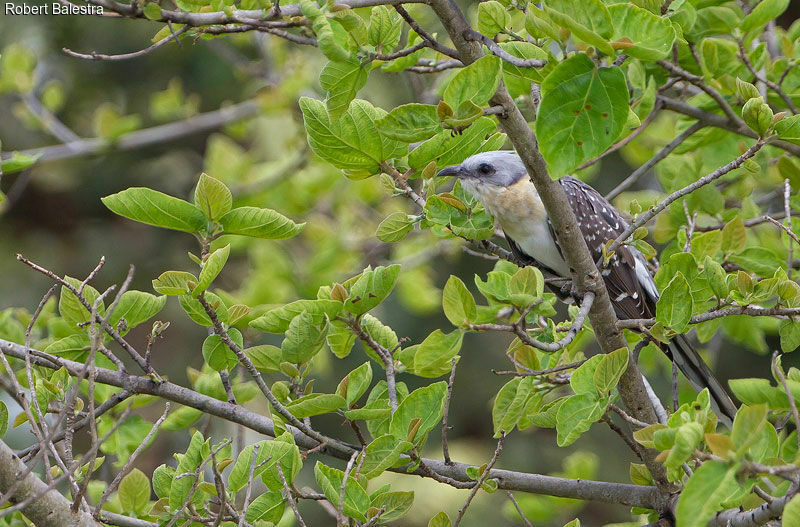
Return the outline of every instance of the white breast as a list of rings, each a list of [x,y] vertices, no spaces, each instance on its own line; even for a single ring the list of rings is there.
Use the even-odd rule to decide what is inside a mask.
[[[507,236],[513,239],[524,253],[561,275],[565,277],[569,277],[569,267],[560,255],[549,230],[547,222],[547,214],[535,188],[528,178],[524,178],[518,182],[508,187],[502,187],[482,183],[475,180],[462,180],[462,186],[477,198],[497,221]]]

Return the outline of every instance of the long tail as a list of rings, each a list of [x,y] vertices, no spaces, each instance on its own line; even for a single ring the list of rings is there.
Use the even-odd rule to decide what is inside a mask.
[[[722,422],[730,427],[737,411],[737,407],[728,392],[722,384],[692,346],[685,335],[678,335],[669,342],[668,346],[674,362],[695,390],[700,391],[708,387],[710,393],[712,406]]]

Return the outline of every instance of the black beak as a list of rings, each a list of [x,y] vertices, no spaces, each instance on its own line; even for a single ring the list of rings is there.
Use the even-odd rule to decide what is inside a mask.
[[[457,177],[465,175],[466,171],[462,167],[461,165],[455,165],[453,166],[447,167],[443,169],[436,174],[436,177],[447,177],[451,176],[453,177]]]

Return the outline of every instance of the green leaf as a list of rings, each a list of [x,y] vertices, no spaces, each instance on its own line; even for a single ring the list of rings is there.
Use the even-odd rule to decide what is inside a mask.
[[[523,309],[529,306],[541,298],[544,292],[544,278],[540,270],[530,265],[520,269],[513,274],[509,283],[509,298],[512,304],[517,307]]]
[[[0,438],[4,437],[6,433],[8,428],[9,418],[9,413],[6,404],[0,400]]]
[[[501,60],[493,55],[488,55],[479,59],[470,65],[460,70],[451,80],[443,94],[443,100],[453,108],[458,108],[464,101],[470,101],[479,106],[484,106],[495,93],[501,78]]]
[[[331,60],[343,61],[348,59],[350,55],[349,51],[338,42],[331,25],[323,11],[319,9],[313,0],[299,0],[302,14],[312,21],[312,28],[317,38],[318,47],[323,54]]]
[[[195,190],[194,199],[195,204],[205,215],[209,220],[217,220],[232,209],[232,196],[230,191],[226,185],[221,181],[202,173]]]
[[[569,0],[549,0],[544,5],[545,11],[551,20],[557,24],[571,31],[576,37],[585,42],[596,47],[605,54],[613,56],[615,54],[613,48],[608,44],[608,40],[611,36],[612,30],[612,21],[608,10],[601,0],[586,0],[581,2],[580,9],[576,9],[574,3]]]
[[[202,347],[202,354],[207,364],[216,371],[231,370],[238,364],[238,359],[236,355],[222,340],[220,336],[216,335],[210,335],[205,340]],[[229,328],[228,334],[232,341],[241,349],[243,346],[243,338],[241,332],[234,328]]]
[[[125,329],[119,332],[123,335],[133,328],[149,319],[159,313],[163,308],[166,302],[166,296],[156,296],[148,293],[132,290],[124,292],[121,297],[109,320],[111,326],[116,328],[121,319],[125,319]]]
[[[308,361],[316,355],[322,348],[325,343],[325,339],[326,333],[325,328],[321,329],[314,324],[312,315],[304,311],[292,319],[285,333],[285,338],[282,343],[281,347],[283,360],[295,364],[302,364]]]
[[[120,481],[118,495],[123,511],[130,513],[143,514],[150,500],[151,487],[149,479],[143,472],[135,468]]]
[[[742,109],[742,118],[750,128],[757,132],[760,136],[764,136],[772,125],[774,116],[772,110],[760,96],[749,99],[744,105]]]
[[[152,478],[152,484],[154,492],[159,499],[169,497],[170,488],[175,474],[175,468],[162,464],[154,470]]]
[[[284,239],[293,237],[303,230],[305,223],[298,224],[277,212],[270,209],[247,206],[233,209],[221,217],[219,221],[223,228],[225,234],[235,234],[264,239]]]
[[[604,395],[610,392],[618,383],[628,364],[629,358],[629,352],[627,348],[621,348],[610,353],[602,355],[602,359],[599,362],[593,376],[595,386],[599,394]]]
[[[259,371],[266,373],[277,373],[280,369],[280,365],[282,357],[280,348],[272,345],[259,345],[242,350],[245,354]]]
[[[598,366],[603,359],[603,355],[599,354],[591,357],[574,371],[570,377],[570,386],[576,394],[582,394],[597,395],[597,389],[594,380],[596,371]]]
[[[790,526],[793,525],[800,525],[800,495],[795,495],[785,506],[782,515],[782,525]]]
[[[789,0],[761,0],[744,19],[740,26],[741,31],[746,33],[757,29],[761,31],[767,23],[781,15],[787,8],[789,4]]]
[[[385,512],[380,516],[381,522],[387,522],[396,520],[404,516],[410,509],[414,500],[414,491],[395,491],[393,492],[386,492],[378,495],[371,501],[371,506],[379,510],[385,507]]]
[[[303,312],[307,312],[312,318],[313,325],[319,325],[325,322],[326,318],[333,319],[341,312],[343,305],[340,301],[323,299],[313,300],[301,299],[271,310],[260,317],[251,321],[249,325],[254,328],[267,333],[283,333],[288,329],[291,322],[296,316]]]
[[[353,370],[346,376],[342,380],[339,384],[337,389],[337,393],[345,398],[348,407],[351,407],[367,390],[372,380],[372,370],[371,363],[368,361],[357,368]]]
[[[348,327],[341,327],[335,324],[330,324],[326,338],[327,345],[337,358],[344,358],[348,356],[352,348],[355,343],[356,337]]]
[[[316,155],[338,168],[344,170],[347,176],[357,180],[378,173],[380,162],[407,154],[407,145],[380,134],[375,123],[386,115],[384,111],[376,108],[366,101],[356,99],[350,105],[346,112],[335,122],[331,120],[323,103],[316,100],[303,97],[299,102],[303,115],[309,145]]]
[[[58,308],[60,314],[69,325],[74,326],[90,321],[91,317],[89,310],[81,302],[68,288],[62,286],[61,288]],[[93,306],[101,294],[93,287],[87,284],[83,287],[82,296],[87,301],[90,306]],[[81,289],[81,281],[65,275],[65,280],[77,290]],[[101,316],[105,314],[105,308],[104,304],[101,300],[97,306],[97,314]]]
[[[782,353],[788,353],[793,351],[800,347],[800,322],[797,322],[788,320],[786,321],[782,321],[779,327],[779,333]]]
[[[421,419],[421,423],[417,431],[416,438],[422,437],[436,426],[442,418],[447,388],[447,383],[443,381],[412,391],[399,405],[391,419],[389,431],[397,440],[402,441],[408,438],[409,426],[414,419]]]
[[[368,34],[368,41],[370,45],[383,50],[383,52],[387,53],[394,49],[399,43],[402,29],[402,19],[396,11],[384,5],[373,7],[370,16]]]
[[[726,463],[718,461],[707,461],[697,468],[688,481],[679,497],[676,509],[677,525],[681,527],[705,527],[714,514],[722,508],[722,502],[738,488],[735,478],[735,467],[729,467]]]
[[[393,289],[400,271],[400,264],[395,264],[387,267],[379,266],[373,270],[368,268],[362,273],[351,287],[349,296],[344,305],[345,310],[356,315],[364,314],[378,305],[390,294]]]
[[[389,138],[407,143],[411,143],[425,140],[442,130],[441,124],[435,106],[426,104],[412,103],[399,106],[393,109],[386,115],[374,122],[380,133]]]
[[[376,233],[376,237],[380,240],[387,243],[397,242],[401,240],[414,228],[414,224],[409,218],[408,214],[401,212],[395,212],[390,215],[381,222],[378,227]]]
[[[739,25],[740,17],[734,9],[724,6],[709,6],[697,10],[695,22],[692,26],[690,30],[685,33],[687,40],[694,42],[698,42],[707,36],[719,34],[730,34],[734,28]]]
[[[478,31],[483,34],[493,39],[497,34],[502,32],[511,25],[511,16],[502,4],[495,0],[489,0],[478,4]]]
[[[653,61],[662,59],[668,56],[672,49],[675,38],[675,32],[670,21],[639,7],[623,4],[617,4],[607,7],[613,22],[613,41],[619,41],[624,38],[629,38],[633,43],[632,47],[625,47],[624,52],[632,57],[647,61]]]
[[[765,247],[748,247],[740,253],[731,257],[730,260],[748,271],[754,272],[761,276],[767,277],[773,275],[777,269],[786,264],[783,260],[777,256],[775,252]]]
[[[260,521],[269,522],[276,524],[280,521],[283,515],[286,503],[280,491],[273,491],[262,494],[254,499],[249,505],[245,513],[245,519],[248,523],[255,524]]]
[[[750,406],[745,405],[740,408],[735,416],[731,434],[731,439],[739,454],[746,452],[759,438],[759,434],[767,423],[767,418],[768,406],[764,404]]]
[[[190,292],[193,287],[190,287],[189,282],[198,283],[198,278],[191,273],[180,271],[166,271],[156,279],[152,281],[153,289],[157,292],[166,295],[174,296],[179,295],[184,295]]]
[[[213,324],[205,310],[198,300],[189,295],[183,295],[179,297],[179,303],[186,313],[193,321],[199,325],[212,328]],[[204,295],[207,302],[213,309],[222,324],[227,323],[228,317],[227,308],[222,300],[216,295],[207,291]]]
[[[548,164],[551,177],[559,178],[573,170],[584,161],[600,154],[613,144],[627,121],[629,111],[627,85],[622,71],[617,67],[599,68],[584,53],[578,53],[559,64],[542,84],[542,99],[536,124],[536,131],[544,157]]]
[[[780,121],[775,126],[775,131],[781,139],[791,142],[795,144],[800,144],[800,115],[794,115],[787,117]]]
[[[41,155],[42,154],[30,155],[14,152],[11,158],[0,161],[0,170],[3,174],[8,175],[22,171],[34,165]]]
[[[418,346],[408,348],[409,354],[415,348],[412,371],[415,375],[426,377],[437,377],[449,373],[452,368],[452,359],[456,357],[461,348],[463,337],[463,332],[459,330],[446,334],[437,329],[433,332]]]
[[[500,437],[501,430],[509,433],[513,430],[522,416],[527,401],[532,394],[532,388],[534,377],[530,376],[516,377],[504,385],[500,390],[495,398],[492,410],[492,415],[495,438]]]
[[[60,356],[70,360],[78,360],[83,361],[87,357],[91,345],[91,341],[86,333],[82,333],[74,334],[54,341],[45,348],[45,353]]]
[[[588,394],[579,394],[568,397],[564,403],[559,407],[557,415],[557,443],[559,447],[569,446],[585,432],[605,413],[608,401],[604,399],[598,399],[596,395]]]
[[[195,432],[186,451],[180,459],[176,471],[177,475],[188,473],[191,475],[173,479],[170,487],[169,500],[170,509],[176,513],[180,511],[190,492],[196,478],[193,474],[202,461],[202,451],[206,442],[200,432]]]
[[[338,409],[346,406],[346,402],[344,398],[338,395],[333,394],[311,393],[287,404],[286,407],[294,416],[301,419],[307,417],[334,412]]]
[[[345,493],[343,503],[343,511],[346,515],[356,519],[362,522],[366,522],[366,513],[370,506],[370,500],[368,494],[354,478],[350,474],[345,485]],[[318,485],[321,487],[329,502],[335,506],[338,506],[341,486],[344,479],[344,472],[327,466],[320,462],[317,462],[314,468],[315,477]]]
[[[677,273],[663,292],[657,303],[656,314],[656,320],[679,333],[685,332],[688,328],[692,313],[693,305],[690,286],[681,271]]]
[[[148,188],[134,187],[105,197],[100,200],[114,213],[133,220],[150,225],[192,233],[203,232],[207,227],[207,221],[205,216],[199,208],[185,201]]]
[[[440,512],[431,518],[428,524],[428,527],[451,527],[451,522],[448,516],[445,512]]]
[[[367,445],[365,457],[361,466],[362,473],[369,479],[375,478],[394,465],[399,461],[403,453],[411,449],[413,444],[404,440],[398,440],[388,433],[377,438]]]
[[[276,464],[280,463],[285,478],[290,485],[302,466],[302,460],[297,447],[294,443],[290,433],[286,432],[276,439],[257,442],[258,449],[254,473],[254,478],[260,477],[269,490],[275,492],[283,489],[283,485],[277,473]],[[246,486],[248,480],[253,458],[254,445],[248,445],[239,455],[228,477],[228,489],[233,495]]]
[[[499,46],[506,52],[515,57],[523,59],[531,59],[548,60],[550,58],[545,50],[531,43],[527,42],[511,40],[500,43]],[[524,68],[515,66],[509,63],[503,63],[503,73],[511,75],[518,78],[532,81],[540,84],[554,67],[549,63],[545,67],[539,68]]]
[[[741,252],[745,248],[747,233],[740,216],[736,216],[733,220],[729,221],[722,229],[722,243],[721,248],[724,253],[729,254],[735,254]]]
[[[334,122],[346,112],[351,102],[356,96],[359,90],[366,84],[369,73],[369,67],[363,65],[358,58],[349,58],[345,61],[329,61],[322,70],[319,79],[321,87],[327,91],[326,105],[331,121]]]
[[[463,281],[457,277],[451,274],[442,292],[442,304],[445,315],[452,324],[458,327],[467,325],[477,318],[477,310],[474,298],[467,288]]]
[[[461,163],[470,156],[476,153],[500,149],[505,141],[505,134],[496,133],[497,128],[496,123],[490,118],[485,116],[478,119],[464,131],[460,134],[454,134],[449,130],[444,130],[423,143],[408,154],[409,166],[420,173],[431,161],[436,161],[438,166],[443,167]]]
[[[196,297],[205,292],[221,271],[226,263],[230,252],[230,243],[224,247],[220,248],[209,254],[202,267],[197,285],[192,291],[192,295]]]

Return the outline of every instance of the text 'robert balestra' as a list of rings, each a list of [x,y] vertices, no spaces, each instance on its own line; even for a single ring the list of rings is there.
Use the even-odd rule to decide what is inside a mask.
[[[103,15],[103,7],[91,5],[77,5],[66,2],[62,3],[55,2],[48,4],[37,5],[19,4],[8,2],[4,4],[4,15]]]

